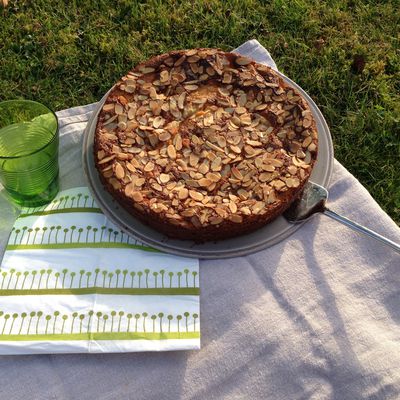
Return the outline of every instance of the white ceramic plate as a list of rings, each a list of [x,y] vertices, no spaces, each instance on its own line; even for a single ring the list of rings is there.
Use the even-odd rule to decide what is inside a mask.
[[[271,246],[285,239],[302,226],[300,224],[291,224],[282,216],[265,226],[252,233],[229,239],[199,244],[191,241],[171,239],[146,225],[128,213],[123,207],[119,205],[103,187],[95,167],[93,149],[95,128],[98,114],[107,98],[108,92],[99,103],[86,127],[83,145],[83,164],[89,186],[97,203],[107,217],[125,232],[146,244],[162,251],[178,255],[205,259],[237,257],[252,253]],[[280,74],[287,83],[301,92],[308,102],[316,121],[319,137],[318,159],[311,176],[311,181],[328,188],[333,166],[333,147],[329,129],[323,115],[310,97],[296,84],[284,75]]]

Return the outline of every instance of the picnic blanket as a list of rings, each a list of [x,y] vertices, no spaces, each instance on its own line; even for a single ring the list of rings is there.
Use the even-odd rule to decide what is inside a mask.
[[[397,253],[367,237],[361,236],[323,215],[317,215],[287,239],[273,247],[245,257],[223,260],[200,261],[202,349],[197,351],[154,353],[11,356],[0,357],[0,398],[9,400],[30,398],[45,399],[114,399],[339,399],[399,399],[400,392],[400,258]],[[329,204],[332,209],[393,239],[400,242],[400,229],[381,209],[362,185],[340,163],[336,162],[330,188]],[[85,185],[81,162],[82,133],[94,105],[59,111],[61,127],[61,184],[63,189]],[[2,211],[0,238],[3,249],[15,215],[10,205],[2,201],[0,207]],[[272,61],[264,49],[254,40],[239,47],[240,52],[267,63]]]

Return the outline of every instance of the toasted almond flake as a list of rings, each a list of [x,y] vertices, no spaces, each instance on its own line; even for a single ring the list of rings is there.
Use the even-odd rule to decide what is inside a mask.
[[[143,196],[141,192],[139,191],[132,191],[130,195],[130,196],[133,200],[137,202],[141,202],[143,200]]]
[[[311,160],[311,155],[309,151],[306,151],[305,157],[304,159],[304,163],[306,164],[310,164]]]
[[[174,67],[175,65],[176,67],[180,65],[185,61],[186,57],[187,56],[183,55],[174,63]]]
[[[262,167],[263,170],[269,172],[273,172],[275,171],[275,167],[273,165],[269,164],[264,164]]]
[[[114,154],[110,156],[104,158],[97,163],[100,165],[106,163],[114,159],[117,156]]]
[[[200,173],[204,175],[209,171],[209,167],[208,163],[204,162],[201,164],[200,165],[198,169]]]
[[[293,187],[296,188],[300,185],[300,182],[298,178],[296,177],[294,177],[293,180]]]
[[[250,155],[254,155],[255,151],[253,147],[249,145],[245,145],[244,148],[245,152],[249,155],[252,156]]]
[[[132,193],[134,193],[135,189],[133,184],[132,183],[128,183],[130,184],[127,184],[124,191],[126,196],[131,197],[132,197]]]
[[[266,104],[261,104],[255,107],[256,112],[257,111],[261,111],[264,110],[269,106]]]
[[[183,200],[187,198],[189,194],[189,192],[187,188],[182,187],[179,191],[178,194],[178,198],[181,200]]]
[[[214,171],[220,171],[222,168],[221,163],[222,165],[222,161],[221,157],[217,157],[212,161],[211,166],[211,170]]]
[[[147,163],[144,168],[144,171],[147,172],[153,171],[154,167],[155,166],[153,162],[152,163],[151,161]]]
[[[259,214],[265,207],[265,203],[261,201],[257,201],[253,206],[251,210],[253,214]]]
[[[230,145],[230,149],[235,153],[237,154],[241,154],[242,151],[240,147],[234,145]]]
[[[242,180],[243,179],[243,175],[242,174],[236,167],[232,167],[231,169],[232,173],[238,180]]]
[[[186,97],[186,92],[183,92],[179,95],[177,103],[179,109],[183,110],[184,108],[185,101]]]
[[[294,181],[292,178],[287,178],[285,181],[288,188],[289,188],[293,187]]]
[[[229,220],[235,223],[242,223],[243,221],[243,217],[240,215],[237,214],[233,214],[229,216]]]
[[[103,107],[103,111],[106,112],[114,111],[114,107],[115,107],[114,103],[108,103],[110,104],[105,104]]]
[[[165,119],[160,116],[157,116],[153,121],[153,127],[157,129],[158,128],[162,127],[165,123]]]
[[[316,144],[315,143],[311,143],[308,147],[308,150],[311,152],[315,152],[316,148]]]
[[[100,150],[97,152],[97,156],[99,160],[103,159],[105,156],[105,152],[104,150]]]
[[[117,119],[118,115],[115,115],[111,117],[104,122],[103,121],[103,126],[105,126],[109,124]]]
[[[189,157],[189,162],[190,166],[195,167],[196,167],[199,162],[200,158],[196,155],[197,154],[191,153]]]
[[[305,138],[302,144],[302,147],[306,148],[311,144],[312,140],[311,136],[309,136]]]
[[[202,201],[204,197],[202,193],[193,190],[189,190],[189,196],[193,199],[197,201]]]
[[[187,57],[193,56],[193,55],[197,54],[197,49],[191,49],[187,51],[185,52],[187,53],[185,53]]]
[[[217,217],[210,217],[209,220],[211,225],[217,225],[223,222],[223,218],[219,216]]]
[[[184,217],[190,217],[194,216],[195,212],[196,211],[192,209],[188,209],[183,211],[182,210],[181,215]]]
[[[199,185],[203,187],[208,187],[213,183],[210,179],[206,178],[202,178],[198,180]]]
[[[309,128],[311,126],[312,122],[312,120],[310,119],[306,119],[306,117],[303,121],[303,127],[305,128]]]
[[[159,178],[160,178],[161,183],[165,183],[169,182],[170,178],[171,177],[167,174],[162,173]]]
[[[252,60],[246,57],[240,56],[238,57],[237,57],[235,61],[238,65],[245,66],[251,63],[252,61]]]
[[[238,196],[243,200],[245,200],[249,198],[249,194],[246,190],[242,189],[239,189],[237,192]]]
[[[165,83],[169,81],[170,78],[169,73],[167,70],[164,70],[160,72],[160,81],[161,83]]]
[[[194,91],[198,89],[198,86],[193,84],[188,84],[190,85],[185,85],[184,88],[189,91]]]
[[[229,208],[232,213],[236,213],[237,211],[237,207],[236,205],[232,200],[229,204]]]
[[[132,158],[132,155],[126,154],[128,153],[116,152],[116,158],[118,158],[120,160],[128,160]]]
[[[224,149],[221,148],[210,142],[211,141],[206,140],[205,143],[208,147],[216,151],[223,153],[225,153]]]
[[[126,122],[120,121],[122,122],[117,123],[119,124],[117,125],[120,130],[125,130],[127,126]]]
[[[287,168],[288,172],[292,175],[295,175],[297,173],[297,169],[296,166],[292,165],[291,165]]]
[[[135,179],[133,183],[134,183],[135,186],[139,187],[143,186],[143,185],[145,182],[145,178],[137,178],[139,179]]]
[[[122,105],[117,103],[116,105],[115,103],[115,112],[118,116],[119,115],[124,113],[124,109]]]
[[[167,141],[171,138],[171,134],[167,131],[163,131],[163,133],[162,131],[158,137],[159,140],[162,141]]]
[[[267,182],[272,179],[272,174],[270,173],[268,173],[264,172],[266,173],[261,173],[259,176],[259,180],[262,182]]]
[[[221,178],[221,175],[218,173],[217,173],[210,172],[206,174],[206,177],[212,181],[215,182],[219,182]]]
[[[133,158],[130,162],[135,168],[139,168],[140,166],[140,165],[137,159]]]
[[[139,71],[144,74],[146,74],[151,73],[155,71],[155,68],[146,66],[141,66],[143,67],[139,67]]]
[[[157,183],[154,183],[150,186],[152,186],[152,188],[160,192],[164,191],[163,190],[163,187]]]
[[[277,180],[272,181],[273,186],[278,190],[280,190],[284,187],[286,186],[285,182],[284,182],[281,180],[277,179]]]
[[[176,159],[176,152],[175,147],[171,144],[172,145],[168,145],[167,150],[167,155],[172,159]]]
[[[195,63],[200,60],[200,57],[197,55],[191,55],[193,56],[190,56],[187,58],[187,62],[191,63]]]

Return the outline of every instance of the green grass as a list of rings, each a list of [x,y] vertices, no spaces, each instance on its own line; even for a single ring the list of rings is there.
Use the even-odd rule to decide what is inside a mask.
[[[201,1],[180,0],[136,1],[23,1],[11,1],[6,9],[0,12],[0,99],[25,98],[38,100],[57,110],[99,100],[116,80],[138,62],[150,56],[174,49],[204,46],[232,49],[251,38],[256,38],[270,51],[282,71],[302,86],[313,98],[324,113],[332,132],[336,156],[368,189],[373,196],[396,222],[400,224],[400,70],[399,37],[400,16],[398,1],[369,1],[349,0],[320,2],[315,0],[282,0],[260,1],[251,0]]]

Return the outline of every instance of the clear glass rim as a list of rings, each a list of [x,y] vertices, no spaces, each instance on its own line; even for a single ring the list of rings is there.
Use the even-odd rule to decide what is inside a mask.
[[[15,103],[20,102],[27,103],[31,103],[35,104],[40,105],[46,108],[52,113],[55,118],[56,122],[56,128],[54,133],[49,141],[41,147],[40,148],[26,154],[19,156],[2,156],[0,153],[0,159],[15,159],[27,157],[35,154],[43,150],[44,149],[53,142],[57,137],[59,130],[59,124],[57,116],[53,110],[46,105],[42,103],[37,102],[37,101],[21,99],[20,100],[16,99],[15,100],[11,100],[1,101],[0,104],[1,107],[4,104]]]

